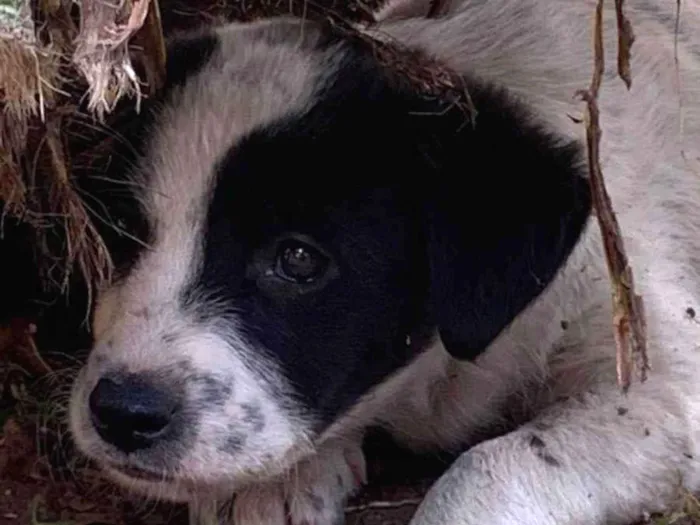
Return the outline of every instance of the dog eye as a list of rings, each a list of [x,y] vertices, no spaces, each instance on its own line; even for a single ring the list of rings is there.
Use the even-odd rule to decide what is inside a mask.
[[[329,258],[322,254],[319,250],[308,244],[297,240],[291,240],[281,243],[279,246],[276,258],[275,269],[276,274],[281,278],[299,284],[307,284],[313,282],[324,274],[327,269],[329,262]]]

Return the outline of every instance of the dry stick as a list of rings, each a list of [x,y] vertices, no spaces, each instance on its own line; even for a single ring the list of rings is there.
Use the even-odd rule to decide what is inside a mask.
[[[677,89],[678,91],[678,109],[679,135],[682,141],[681,156],[690,169],[698,173],[697,168],[693,167],[686,153],[684,144],[685,132],[684,100],[682,74],[679,62],[678,49],[678,40],[680,28],[681,0],[676,0],[676,9],[674,29],[674,65]]]
[[[143,26],[133,35],[132,42],[142,47],[143,53],[143,58],[142,62],[145,70],[146,81],[146,85],[149,95],[153,95],[160,90],[163,86],[165,79],[166,59],[166,47],[163,33],[160,10],[158,0],[150,0],[148,10]]]
[[[32,323],[24,319],[18,318],[12,318],[8,325],[0,326],[0,359],[9,360],[8,355],[14,358],[13,360],[33,375],[40,377],[48,374],[52,372],[51,368],[44,360],[39,352],[34,340],[34,334],[36,331],[36,326]]]
[[[632,272],[625,251],[618,223],[605,186],[600,164],[599,151],[601,133],[597,100],[604,70],[602,22],[603,0],[598,0],[595,12],[594,35],[594,71],[589,89],[576,93],[587,103],[586,122],[586,136],[589,165],[590,184],[594,208],[602,235],[607,263],[612,285],[613,315],[614,332],[617,349],[617,377],[619,385],[625,393],[630,386],[634,360],[637,366],[641,382],[646,380],[649,363],[646,348],[646,331],[642,300],[635,292]],[[618,38],[619,47],[618,66],[620,74],[627,85],[631,85],[629,62],[629,48],[632,42],[631,28],[622,11],[623,0],[616,0],[616,9],[618,17],[618,27],[624,33]]]
[[[429,9],[426,18],[434,18],[438,16],[449,2],[449,0],[430,0]]]
[[[386,509],[396,509],[408,506],[418,506],[422,502],[422,498],[411,498],[402,500],[388,501],[380,500],[358,505],[349,505],[345,507],[345,513],[355,513],[367,510]]]
[[[619,75],[625,83],[629,90],[632,82],[631,75],[630,61],[631,53],[631,47],[635,39],[631,24],[624,14],[624,0],[615,0],[618,35],[618,58],[617,62]]]
[[[163,33],[159,2],[158,0],[152,0],[146,22],[146,28],[154,47],[153,52],[154,71],[152,74],[153,79],[151,89],[153,93],[161,89],[165,81],[167,56],[167,51]]]

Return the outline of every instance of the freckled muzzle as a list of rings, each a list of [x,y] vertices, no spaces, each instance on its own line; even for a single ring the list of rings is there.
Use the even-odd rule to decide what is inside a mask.
[[[174,367],[177,371],[165,370],[138,373],[104,372],[88,385],[84,383],[79,394],[85,413],[81,416],[89,422],[86,426],[104,443],[121,455],[145,457],[158,454],[159,449],[168,446],[171,459],[174,450],[185,445],[185,437],[195,431],[201,418],[207,414],[222,412],[233,391],[232,385],[212,375],[194,371],[186,363]],[[241,408],[246,420],[260,420],[260,415],[255,413],[255,408],[244,404]]]
[[[104,467],[112,478],[138,491],[180,501],[189,498],[189,494],[210,486],[229,487],[256,475],[268,460],[273,461],[293,446],[294,435],[283,432],[287,439],[281,450],[265,437],[267,422],[265,407],[255,395],[238,401],[234,395],[233,377],[217,375],[181,363],[156,372],[116,373],[112,364],[101,363],[99,371],[84,369],[76,381],[71,402],[71,429],[81,450]]]
[[[111,327],[110,336],[100,334],[108,343],[97,342],[87,363],[76,380],[70,405],[70,426],[78,448],[102,467],[111,479],[143,495],[176,501],[185,501],[199,494],[230,494],[237,488],[283,473],[294,460],[309,452],[310,425],[294,411],[293,399],[284,393],[284,378],[273,374],[257,349],[221,338],[213,330],[197,328],[163,346],[152,331],[145,337],[145,329],[120,328]]]
[[[131,477],[161,482],[178,469],[180,462],[196,440],[198,429],[196,414],[188,408],[187,395],[182,381],[170,380],[167,374],[114,372],[113,368],[98,374],[88,366],[81,373],[74,384],[69,414],[71,431],[79,450],[106,468],[120,470]]]

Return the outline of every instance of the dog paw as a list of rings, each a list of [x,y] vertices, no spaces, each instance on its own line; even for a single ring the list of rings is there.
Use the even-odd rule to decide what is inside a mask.
[[[328,447],[292,468],[282,481],[252,487],[237,494],[233,506],[232,525],[339,525],[344,523],[344,505],[347,500],[366,480],[366,473],[364,457],[360,445],[351,447],[347,446]]]

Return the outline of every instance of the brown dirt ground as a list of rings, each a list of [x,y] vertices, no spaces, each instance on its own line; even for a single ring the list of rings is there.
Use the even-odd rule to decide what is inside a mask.
[[[54,432],[49,426],[39,427],[33,422],[14,414],[5,420],[0,437],[0,525],[186,525],[188,521],[186,510],[182,506],[155,505],[130,498],[114,486],[105,481],[97,471],[87,466],[75,467],[69,472],[64,458],[56,460],[55,450],[62,445],[49,435],[43,446],[37,438]],[[374,459],[369,466],[370,483],[362,493],[349,502],[347,509],[347,525],[404,525],[408,523],[422,495],[440,467],[437,462],[420,463],[380,442],[379,449],[373,452]]]

